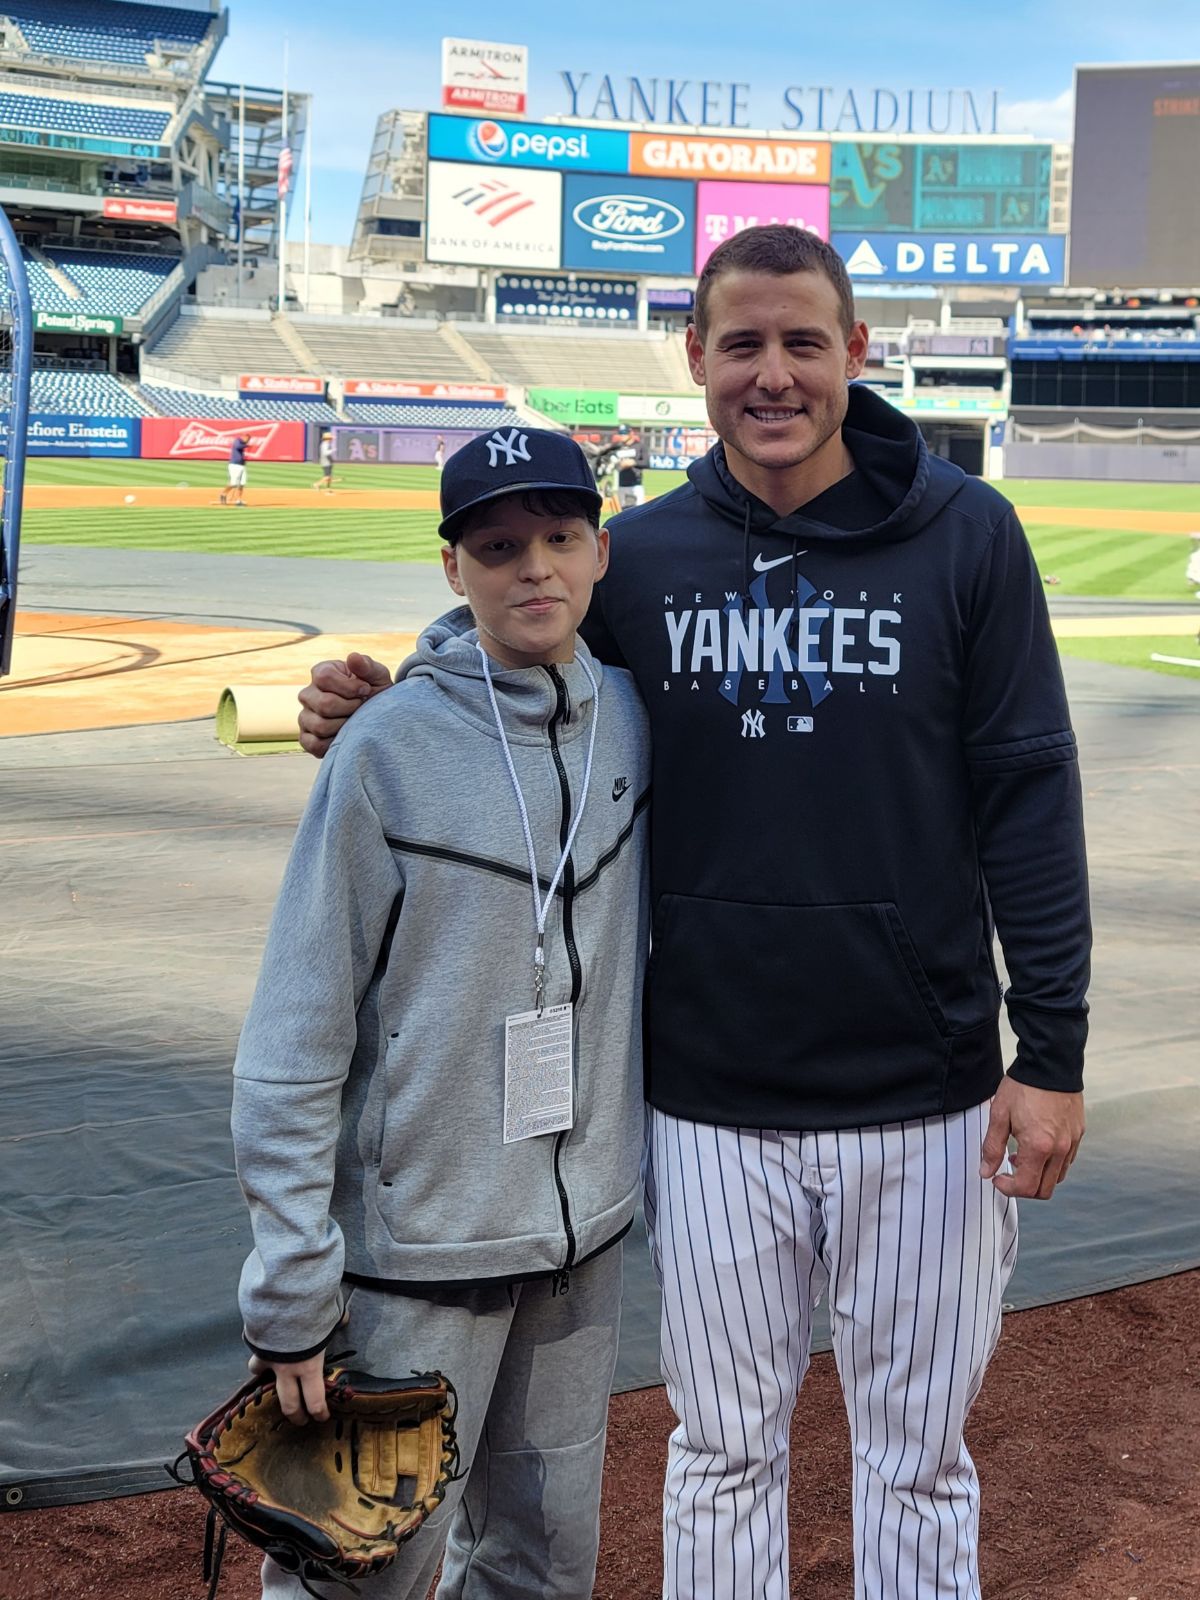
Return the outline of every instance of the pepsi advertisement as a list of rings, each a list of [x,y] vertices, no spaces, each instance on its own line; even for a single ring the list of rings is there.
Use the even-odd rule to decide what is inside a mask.
[[[564,178],[562,267],[594,271],[692,275],[697,202],[694,185],[683,180],[570,174]]]
[[[494,119],[432,114],[428,118],[428,155],[431,160],[465,161],[560,170],[625,171],[629,160],[629,134],[613,130],[502,121]]]

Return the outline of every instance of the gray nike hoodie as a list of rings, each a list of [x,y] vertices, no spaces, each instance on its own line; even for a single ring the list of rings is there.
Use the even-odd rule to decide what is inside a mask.
[[[535,924],[526,845],[469,613],[464,607],[426,629],[393,688],[366,704],[339,735],[322,764],[292,849],[236,1059],[232,1123],[238,1174],[250,1208],[255,1246],[242,1271],[240,1303],[248,1343],[267,1358],[302,1360],[325,1344],[340,1316],[343,1276],[397,1285],[518,1278],[564,1271],[615,1240],[631,1222],[638,1196],[642,1116],[641,995],[648,936],[646,860],[649,748],[645,711],[628,673],[598,664],[580,643],[573,663],[512,670],[492,665],[494,687],[529,816],[544,895],[579,798],[596,704],[580,656],[588,661],[600,690],[593,772],[584,816],[546,925],[546,1005],[574,1002],[575,1122],[569,1131],[503,1144],[505,1017],[532,1009]]]

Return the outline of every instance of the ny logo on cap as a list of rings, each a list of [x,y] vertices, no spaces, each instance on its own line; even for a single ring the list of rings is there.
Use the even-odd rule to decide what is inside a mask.
[[[518,433],[517,427],[509,429],[507,439],[499,429],[486,441],[489,455],[489,468],[496,468],[500,461],[501,453],[504,458],[503,465],[510,467],[514,466],[518,460],[531,461],[526,433]]]

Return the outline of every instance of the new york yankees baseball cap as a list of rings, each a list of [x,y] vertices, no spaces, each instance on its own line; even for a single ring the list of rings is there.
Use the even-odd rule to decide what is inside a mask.
[[[586,500],[598,521],[603,502],[585,454],[578,444],[566,434],[508,425],[478,437],[452,454],[442,470],[440,489],[442,519],[438,533],[450,543],[458,537],[469,514],[480,505],[503,496],[530,491],[568,491]]]

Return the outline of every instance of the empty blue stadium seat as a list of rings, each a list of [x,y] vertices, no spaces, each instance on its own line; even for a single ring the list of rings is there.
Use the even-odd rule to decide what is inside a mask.
[[[139,390],[160,414],[171,416],[204,417],[219,420],[291,420],[330,424],[339,420],[334,410],[323,401],[243,399],[228,395],[215,395],[179,390],[143,383]]]
[[[4,11],[14,20],[31,49],[43,53],[140,65],[159,42],[192,49],[202,41],[213,19],[210,14],[161,5],[128,3],[124,0],[5,0]]]
[[[160,142],[170,119],[169,112],[106,105],[83,101],[72,101],[29,95],[4,92],[0,94],[0,126],[74,134],[120,137],[127,140]]]
[[[179,263],[175,258],[130,252],[104,252],[69,249],[49,246],[43,252],[80,292],[77,297],[66,292],[42,263],[23,251],[34,310],[62,313],[78,312],[102,315],[135,316]]]
[[[65,371],[35,368],[32,375],[30,406],[31,415],[46,414],[80,416],[139,417],[147,414],[147,408],[113,375],[101,372]],[[0,400],[7,400],[4,384],[0,381]]]

